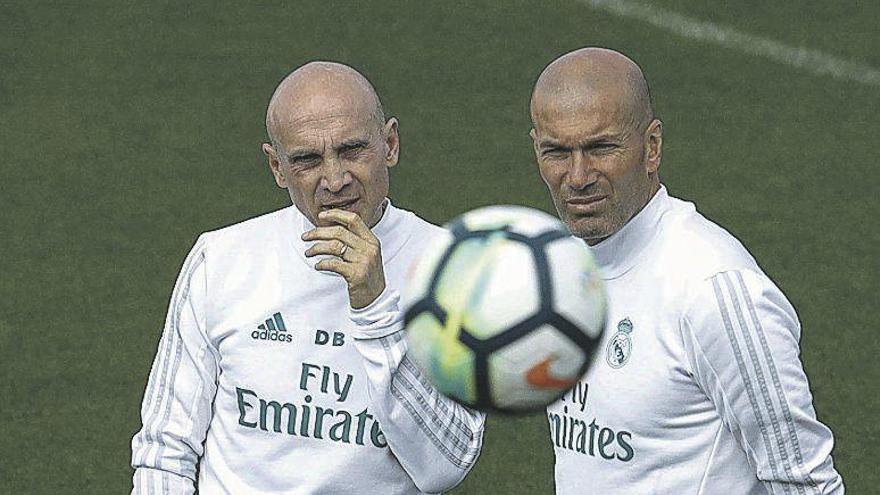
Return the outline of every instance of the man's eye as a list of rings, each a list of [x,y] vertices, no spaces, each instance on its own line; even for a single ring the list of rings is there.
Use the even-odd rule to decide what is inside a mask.
[[[591,147],[593,152],[600,154],[609,153],[614,151],[618,149],[618,145],[611,143],[598,143]]]
[[[317,155],[302,155],[291,158],[291,164],[298,166],[307,167],[317,165],[321,158]]]
[[[363,150],[364,150],[365,146],[361,144],[356,145],[348,146],[340,150],[340,155],[345,158],[350,159],[358,157]]]
[[[546,149],[542,152],[542,157],[549,159],[563,159],[568,156],[568,152],[565,150],[557,148],[552,148]]]

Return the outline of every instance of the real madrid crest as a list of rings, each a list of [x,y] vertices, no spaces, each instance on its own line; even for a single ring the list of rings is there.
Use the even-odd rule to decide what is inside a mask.
[[[617,324],[617,331],[607,344],[606,351],[606,362],[613,368],[617,369],[623,367],[628,361],[632,352],[632,342],[631,335],[633,328],[633,324],[629,318],[625,318]]]

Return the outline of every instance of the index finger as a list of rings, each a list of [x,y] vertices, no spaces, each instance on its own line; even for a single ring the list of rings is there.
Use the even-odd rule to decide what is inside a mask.
[[[376,239],[361,217],[356,213],[340,209],[333,209],[320,212],[318,216],[323,220],[329,220],[344,226],[353,233],[362,239],[369,240]]]

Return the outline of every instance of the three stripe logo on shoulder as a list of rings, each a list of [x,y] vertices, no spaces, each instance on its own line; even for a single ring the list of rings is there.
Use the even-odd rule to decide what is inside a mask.
[[[292,342],[292,336],[287,330],[280,312],[276,312],[263,323],[257,326],[257,330],[251,331],[251,337],[255,340],[272,341],[286,343]]]

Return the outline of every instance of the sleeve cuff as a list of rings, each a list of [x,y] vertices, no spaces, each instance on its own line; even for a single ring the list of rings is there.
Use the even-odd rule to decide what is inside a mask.
[[[356,309],[349,307],[349,317],[354,325],[353,336],[357,339],[377,339],[395,333],[403,328],[403,315],[399,308],[399,292],[387,286],[385,290],[371,303],[367,307]]]
[[[133,486],[132,495],[146,495],[158,492],[167,493],[170,495],[190,495],[195,492],[195,488],[193,480],[184,476],[171,472],[158,469],[143,467],[138,467],[135,472],[133,479]]]

